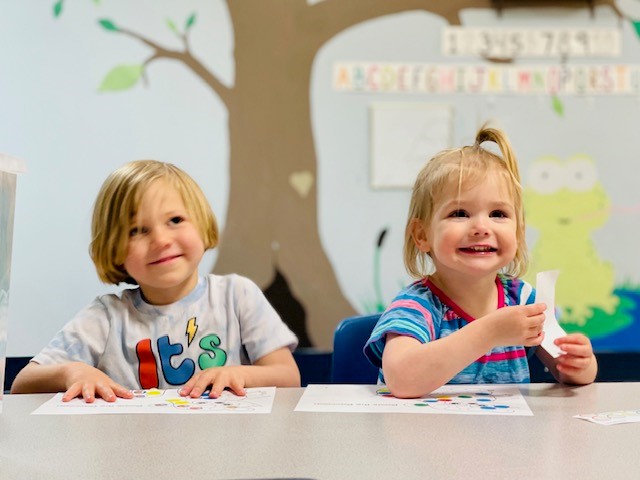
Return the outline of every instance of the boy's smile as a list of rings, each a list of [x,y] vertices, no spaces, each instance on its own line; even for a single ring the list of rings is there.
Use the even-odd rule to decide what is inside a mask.
[[[181,257],[181,255],[171,255],[173,256],[169,256],[161,258],[155,261],[150,262],[150,265],[157,265],[170,262],[175,259]]]
[[[191,220],[190,216],[178,191],[164,180],[158,180],[150,186],[143,195],[136,215],[131,224],[127,254],[124,265],[129,275],[137,281],[147,302],[158,305],[172,303],[187,295],[195,286],[198,280],[198,265],[204,253],[204,244],[198,230]]]

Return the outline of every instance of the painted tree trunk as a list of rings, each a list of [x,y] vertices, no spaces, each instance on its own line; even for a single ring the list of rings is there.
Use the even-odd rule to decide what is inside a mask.
[[[316,53],[325,42],[349,27],[372,18],[413,10],[422,10],[442,16],[451,24],[459,24],[459,13],[466,8],[502,8],[548,6],[582,8],[605,4],[616,8],[612,0],[539,2],[529,1],[452,0],[445,2],[422,0],[326,0],[313,4],[302,0],[253,1],[230,0],[228,4],[234,28],[236,83],[225,100],[229,114],[231,185],[227,218],[214,271],[221,273],[237,272],[253,279],[264,289],[278,278],[277,285],[288,285],[292,302],[300,301],[306,315],[302,320],[312,344],[326,348],[331,347],[333,331],[339,320],[356,313],[343,294],[319,237],[317,218],[317,162],[311,125],[310,96],[311,70]],[[287,309],[282,308],[281,313],[288,324]],[[286,300],[280,299],[280,305],[287,305]],[[279,289],[274,295],[283,295]]]

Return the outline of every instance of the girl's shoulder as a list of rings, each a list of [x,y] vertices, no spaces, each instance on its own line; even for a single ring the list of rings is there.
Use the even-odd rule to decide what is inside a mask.
[[[389,309],[395,306],[405,306],[406,301],[416,302],[418,304],[430,310],[440,310],[445,307],[442,300],[438,295],[431,287],[428,280],[424,278],[415,281],[404,287],[395,297],[389,307]]]
[[[503,286],[507,300],[507,304],[512,305],[533,303],[535,296],[535,290],[531,284],[524,280],[518,277],[515,277],[504,274],[498,274],[498,278]]]

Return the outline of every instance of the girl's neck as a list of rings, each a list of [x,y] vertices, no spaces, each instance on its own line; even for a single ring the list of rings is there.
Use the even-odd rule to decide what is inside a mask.
[[[496,286],[496,274],[493,275],[470,279],[469,277],[459,278],[451,278],[447,276],[439,275],[437,272],[427,278],[434,284],[465,312],[473,318],[479,318],[497,309],[498,303],[498,292]]]

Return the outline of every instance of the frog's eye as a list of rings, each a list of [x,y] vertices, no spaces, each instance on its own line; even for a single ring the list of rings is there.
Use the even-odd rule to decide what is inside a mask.
[[[597,172],[595,164],[586,160],[576,160],[568,162],[567,166],[566,179],[567,187],[572,190],[580,192],[589,190],[593,188],[597,181]]]
[[[552,194],[565,186],[566,176],[566,169],[558,162],[542,160],[534,163],[529,170],[528,175],[529,183],[529,187],[537,193],[542,194]]]

